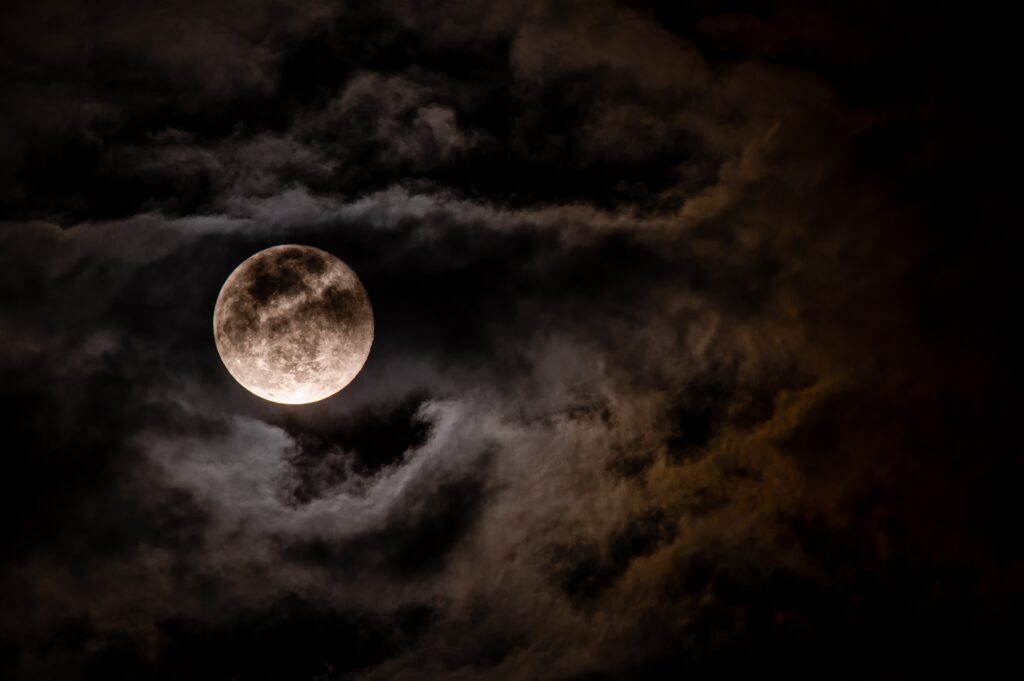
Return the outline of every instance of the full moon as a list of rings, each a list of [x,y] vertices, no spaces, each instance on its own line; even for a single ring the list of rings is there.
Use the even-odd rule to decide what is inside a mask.
[[[240,264],[226,280],[217,298],[213,322],[216,347],[227,370],[242,386],[259,397],[278,403],[303,404],[321,400],[336,393],[349,384],[359,372],[367,359],[374,336],[373,312],[366,291],[355,272],[337,257],[316,248],[299,245],[280,245],[258,252]]]

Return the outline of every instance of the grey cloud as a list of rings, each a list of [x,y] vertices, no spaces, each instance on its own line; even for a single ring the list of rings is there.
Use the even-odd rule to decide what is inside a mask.
[[[538,7],[517,33],[510,56],[511,64],[520,78],[539,81],[562,78],[575,73],[606,69],[611,73],[606,85],[614,88],[638,87],[659,96],[678,100],[699,92],[711,83],[708,67],[695,48],[643,14],[611,3],[571,2]]]
[[[391,253],[393,264],[366,271],[368,286],[428,255],[425,272],[490,256],[482,245],[455,256],[440,250],[447,239],[482,224],[490,238],[537,240],[510,275],[519,280],[517,309],[497,310],[487,324],[488,354],[518,368],[509,374],[472,360],[410,382],[409,374],[378,373],[386,381],[355,399],[375,399],[372,392],[426,390],[439,395],[425,404],[423,415],[431,425],[429,439],[369,478],[352,475],[308,503],[289,502],[286,493],[293,476],[291,453],[302,444],[234,396],[208,347],[187,363],[175,362],[187,375],[152,375],[147,358],[175,352],[158,327],[113,326],[106,334],[115,342],[100,349],[123,374],[148,376],[136,389],[150,409],[177,413],[170,427],[160,419],[138,428],[127,444],[145,473],[127,485],[153,485],[191,500],[206,514],[189,557],[196,566],[188,580],[233,575],[221,598],[239,608],[249,598],[270,598],[297,588],[306,598],[327,598],[335,588],[318,574],[333,563],[352,578],[396,591],[389,604],[416,605],[426,593],[459,611],[482,597],[522,601],[521,588],[536,590],[540,600],[560,598],[560,579],[552,575],[552,554],[579,543],[598,546],[622,530],[622,517],[643,517],[650,509],[631,500],[636,482],[606,475],[621,450],[648,447],[660,461],[660,437],[668,437],[658,382],[675,383],[707,363],[716,324],[698,297],[678,300],[678,321],[657,320],[636,307],[663,304],[664,298],[631,297],[629,313],[615,301],[616,289],[630,290],[628,279],[550,296],[548,268],[588,273],[588,257],[602,263],[603,239],[620,239],[621,217],[583,238],[529,237],[602,212],[577,208],[520,213],[393,192],[347,206],[321,202],[317,221],[306,210],[269,213],[297,239],[319,238],[342,225],[363,232],[352,239],[393,239],[410,225],[429,219],[436,236]],[[131,292],[141,272],[160,273],[196,253],[226,261],[220,266],[226,273],[234,263],[207,247],[246,228],[259,228],[264,213],[258,201],[251,218],[214,217],[166,220],[146,215],[121,223],[85,224],[65,232],[44,225],[33,229],[47,242],[50,264],[45,287],[71,296],[85,277],[100,277],[86,287],[94,297],[91,307],[78,308],[83,321],[101,330],[105,319],[117,320],[123,295],[136,299],[131,308],[152,314],[178,282],[156,278],[150,289]],[[436,572],[423,574],[409,543],[432,521],[447,525],[444,499],[452,499],[459,517],[478,517],[455,537]],[[386,365],[410,361],[438,365],[430,346],[399,342],[382,358]],[[628,569],[628,562],[658,548],[657,542],[632,554],[615,548],[604,579],[609,590]],[[208,330],[207,309],[195,301],[181,309],[201,345]],[[151,617],[183,609],[196,615],[203,602],[149,599]],[[106,245],[122,245],[118,276],[108,279],[97,269]],[[418,590],[363,571],[375,567],[424,576]],[[666,355],[664,332],[683,319],[688,341]],[[121,621],[93,611],[99,627],[116,631]],[[493,569],[509,576],[497,591],[486,582]],[[374,606],[353,594],[330,596],[362,608]],[[510,338],[506,332],[532,317],[535,327]],[[638,244],[617,252],[647,259],[647,247]],[[274,200],[308,205],[312,197],[302,193]],[[580,305],[597,291],[605,306]],[[522,632],[540,625],[523,613]],[[81,271],[70,264],[83,261],[97,264]],[[400,206],[402,218],[386,217]],[[76,359],[79,372],[91,365]],[[572,625],[558,621],[553,632]],[[648,234],[632,225],[627,233]]]
[[[39,76],[11,94],[15,123],[3,148],[14,197],[1,230],[0,414],[13,451],[1,492],[7,557],[0,567],[0,591],[13,606],[0,616],[0,661],[29,678],[163,678],[300,673],[306,677],[548,679],[744,676],[785,671],[819,678],[831,659],[850,659],[854,678],[882,661],[887,639],[909,640],[905,663],[947,630],[991,632],[989,600],[1008,592],[1015,545],[1001,525],[1018,471],[1008,449],[1006,337],[981,312],[1013,308],[984,241],[972,242],[969,262],[948,255],[966,243],[917,194],[953,163],[852,93],[822,53],[791,58],[786,39],[733,53],[724,35],[745,22],[674,20],[661,8],[601,3],[348,7],[254,3],[241,13],[217,2],[203,13],[171,6],[188,19],[148,39],[165,15],[145,7],[110,18],[93,38],[58,24],[46,55],[20,40]],[[376,309],[377,341],[362,375],[337,398],[301,410],[263,403],[234,383],[219,364],[209,328],[216,292],[228,273],[253,251],[281,242],[308,243],[335,253],[360,273]],[[86,88],[83,42],[96,42],[104,59],[138,54],[138,67]],[[911,151],[894,161],[878,150],[877,135],[898,136]],[[49,91],[39,83],[55,71],[69,81]],[[191,99],[181,86],[210,69]]]
[[[328,104],[324,112],[299,125],[300,135],[311,134],[314,139],[325,137],[334,141],[341,156],[354,152],[353,146],[370,143],[380,147],[374,153],[375,162],[386,164],[410,164],[413,169],[445,164],[455,154],[472,146],[475,140],[459,129],[453,108],[443,103],[442,94],[431,87],[402,77],[388,77],[372,73],[359,73],[346,84],[342,93]]]

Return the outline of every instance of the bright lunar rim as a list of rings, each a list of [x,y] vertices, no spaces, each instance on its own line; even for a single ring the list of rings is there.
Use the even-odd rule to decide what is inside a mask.
[[[317,248],[299,245],[280,245],[258,252],[239,265],[226,280],[218,296],[214,314],[214,337],[219,354],[230,374],[245,388],[264,399],[283,404],[302,404],[321,400],[338,392],[353,380],[366,362],[374,336],[373,312],[366,291],[355,272],[338,258]]]

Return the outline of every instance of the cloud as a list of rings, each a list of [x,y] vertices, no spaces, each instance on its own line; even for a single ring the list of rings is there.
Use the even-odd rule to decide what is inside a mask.
[[[97,11],[97,32],[45,22],[33,5],[15,18],[40,38],[7,40],[1,64],[28,58],[22,81],[9,90],[2,167],[9,176],[0,229],[0,411],[9,454],[2,480],[4,557],[0,571],[0,668],[22,678],[454,678],[531,679],[790,676],[907,677],[958,668],[981,649],[996,660],[1013,625],[1019,547],[1009,522],[1020,468],[1013,451],[1014,294],[1002,272],[1011,251],[988,224],[993,204],[959,173],[979,160],[950,141],[945,91],[891,107],[869,81],[889,82],[872,61],[859,81],[842,64],[864,56],[840,30],[834,48],[774,13],[716,19],[700,10],[604,3],[335,7],[259,3]],[[300,409],[264,403],[234,383],[217,358],[210,326],[216,292],[233,267],[257,250],[280,242],[307,243],[337,254],[359,273],[374,304],[377,340],[362,374],[336,398]],[[936,209],[935,186],[946,188],[951,214]]]

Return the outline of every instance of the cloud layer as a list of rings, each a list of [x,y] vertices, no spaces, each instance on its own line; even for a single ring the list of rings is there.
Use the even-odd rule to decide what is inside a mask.
[[[0,567],[0,670],[14,679],[569,679],[722,678],[928,678],[998,667],[1019,624],[1021,544],[1013,527],[1021,469],[1015,424],[1019,307],[1011,275],[1018,237],[1006,234],[1005,180],[984,165],[1002,136],[982,123],[996,107],[976,69],[996,54],[949,52],[950,16],[921,15],[911,36],[885,7],[694,3],[686,8],[638,3],[283,3],[160,3],[144,8],[47,2],[5,11],[0,68],[8,78],[0,120],[0,368],[6,468],[0,486],[3,557]],[[277,243],[305,243],[338,255],[359,273],[373,302],[377,337],[364,371],[336,398],[299,408],[266,403],[244,391],[221,366],[211,333],[212,306],[225,277],[252,252]]]

